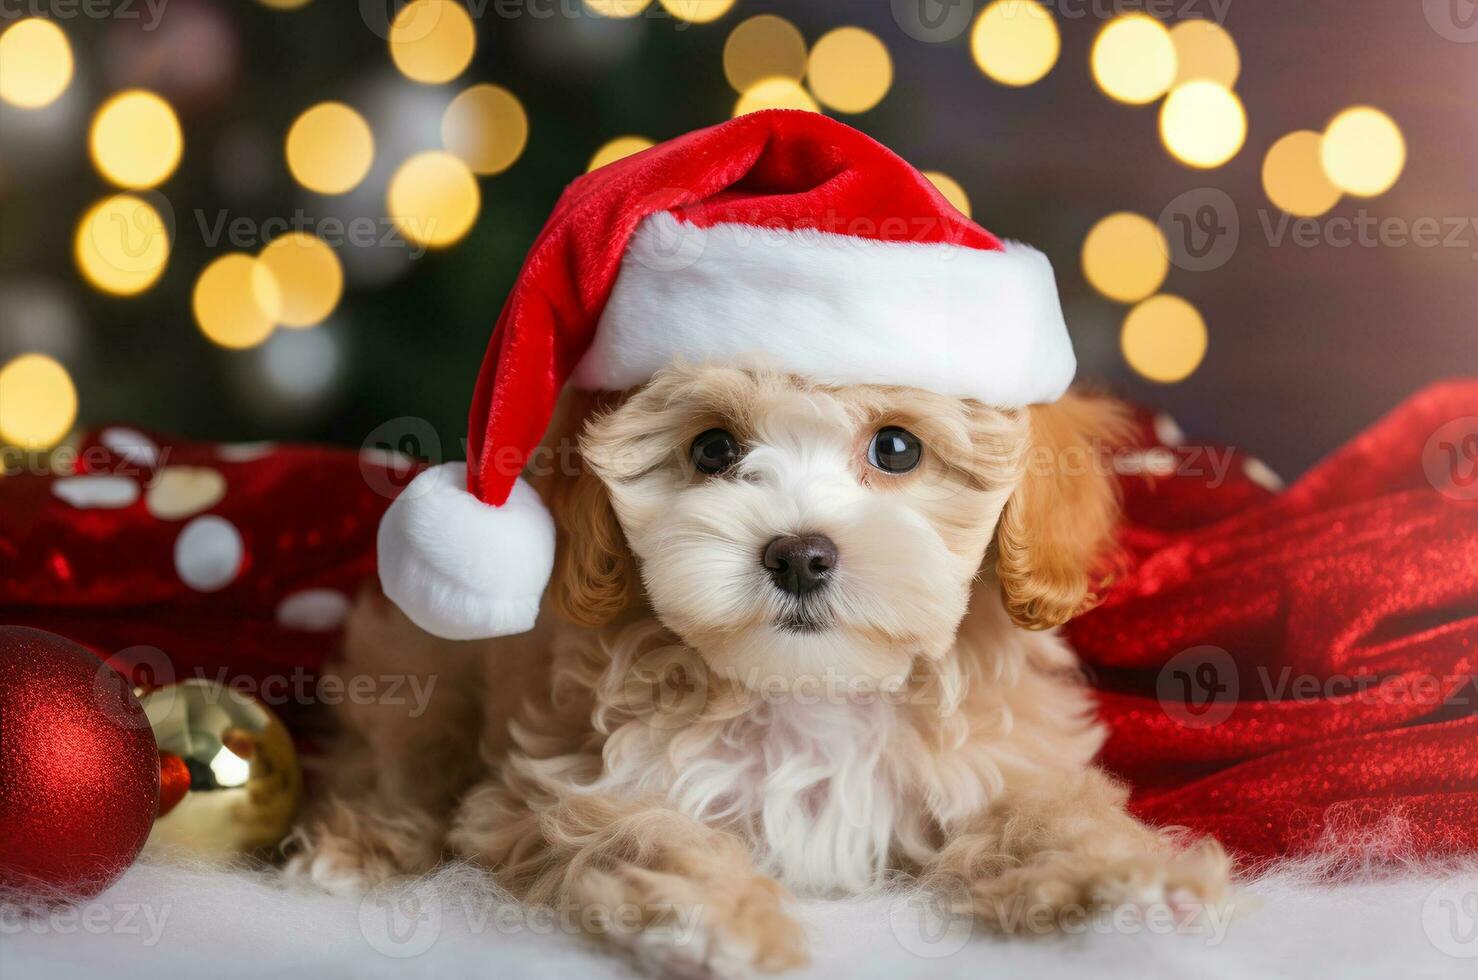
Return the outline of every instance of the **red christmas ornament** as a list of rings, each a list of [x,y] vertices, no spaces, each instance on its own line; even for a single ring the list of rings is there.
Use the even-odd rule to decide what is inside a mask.
[[[88,896],[103,890],[132,863],[147,839],[160,802],[160,760],[154,737],[143,710],[124,678],[82,647],[53,634],[29,628],[0,626],[0,887],[44,895]]]

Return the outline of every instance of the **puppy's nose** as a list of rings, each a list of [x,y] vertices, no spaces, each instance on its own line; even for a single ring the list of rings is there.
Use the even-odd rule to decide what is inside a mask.
[[[805,595],[824,585],[836,564],[838,554],[836,546],[829,538],[822,535],[780,537],[770,542],[763,552],[763,563],[777,587],[795,596]]]

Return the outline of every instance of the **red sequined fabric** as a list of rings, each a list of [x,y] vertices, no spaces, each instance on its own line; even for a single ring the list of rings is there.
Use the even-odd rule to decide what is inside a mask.
[[[1363,843],[1406,853],[1437,855],[1478,849],[1478,726],[1472,680],[1478,625],[1478,383],[1450,383],[1422,391],[1279,494],[1259,486],[1271,475],[1257,461],[1217,449],[1163,446],[1166,425],[1146,425],[1145,447],[1120,459],[1120,468],[1142,472],[1123,478],[1129,522],[1122,534],[1129,565],[1100,607],[1070,623],[1067,632],[1093,676],[1112,735],[1103,762],[1133,782],[1135,810],[1152,821],[1211,832],[1244,857],[1263,858]]]

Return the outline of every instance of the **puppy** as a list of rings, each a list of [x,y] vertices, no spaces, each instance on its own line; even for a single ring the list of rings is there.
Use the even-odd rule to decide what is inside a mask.
[[[362,601],[349,624],[342,674],[421,674],[436,681],[430,709],[413,718],[403,706],[350,704],[340,711],[346,738],[328,768],[327,792],[301,826],[289,870],[332,890],[355,891],[395,875],[428,871],[447,855],[476,862],[518,898],[579,913],[577,921],[660,967],[714,975],[779,970],[806,962],[805,936],[787,909],[792,894],[841,896],[876,889],[901,872],[943,888],[962,909],[999,929],[1124,904],[1218,902],[1230,865],[1214,842],[1186,843],[1127,814],[1125,790],[1092,764],[1104,738],[1068,647],[1049,630],[1085,607],[1117,514],[1113,483],[1094,453],[1123,423],[1110,401],[1071,394],[1055,404],[1008,410],[902,387],[824,387],[765,367],[671,367],[636,391],[573,407],[559,439],[577,438],[580,464],[542,481],[560,533],[555,578],[536,632],[489,643],[446,643],[419,631],[383,598]]]

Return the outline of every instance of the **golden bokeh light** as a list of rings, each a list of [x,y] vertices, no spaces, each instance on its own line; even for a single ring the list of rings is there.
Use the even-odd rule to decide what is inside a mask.
[[[1161,137],[1167,149],[1177,160],[1191,167],[1206,169],[1221,166],[1237,154],[1244,144],[1247,133],[1247,118],[1240,99],[1230,90],[1214,82],[1199,79],[1173,89],[1162,106],[1160,118]]]
[[[113,295],[130,296],[143,292],[157,281],[167,266],[171,249],[169,232],[158,210],[148,202],[131,194],[118,194],[100,201],[83,215],[77,226],[74,238],[74,258],[80,273],[94,288]]]
[[[447,152],[429,151],[414,156],[399,168],[391,179],[388,192],[389,214],[402,234],[410,241],[435,249],[449,247],[462,239],[470,231],[480,211],[481,196],[475,177],[461,159]]]
[[[1147,218],[1130,212],[1119,212],[1101,219],[1087,235],[1082,250],[1082,263],[1085,276],[1091,285],[1105,297],[1119,302],[1135,303],[1155,293],[1164,282],[1169,270],[1169,246],[1159,228]]]
[[[607,142],[598,149],[589,162],[586,169],[589,172],[647,149],[655,145],[653,141],[644,137],[633,135],[625,135]]]
[[[299,232],[278,236],[261,251],[259,261],[267,270],[278,295],[277,323],[287,328],[305,328],[319,324],[329,316],[337,306],[342,295],[344,278],[341,264],[333,249],[315,235]],[[258,300],[259,307],[271,308],[271,294]]]
[[[1177,85],[1196,80],[1210,80],[1230,89],[1234,87],[1240,75],[1241,63],[1239,50],[1233,38],[1225,28],[1213,21],[1205,19],[1193,19],[1177,23],[1169,31],[1177,57],[1177,70],[1173,84]]]
[[[300,184],[311,191],[331,195],[346,193],[358,185],[370,170],[374,156],[374,141],[369,125],[358,112],[346,105],[336,102],[325,102],[312,107],[300,115],[290,127],[286,141],[286,158],[290,172]]]
[[[922,173],[958,211],[967,217],[972,215],[971,204],[967,193],[959,183],[948,175],[938,171],[926,171]]]
[[[1092,73],[1098,86],[1114,100],[1133,105],[1147,104],[1164,95],[1176,77],[1177,53],[1169,32],[1159,21],[1145,14],[1127,14],[1114,19],[1099,32],[1092,49],[1091,58]]]
[[[617,19],[631,18],[640,14],[651,4],[652,0],[582,0],[585,8],[600,16]]]
[[[1321,160],[1322,135],[1312,131],[1297,131],[1284,136],[1269,149],[1262,168],[1263,187],[1270,201],[1285,212],[1298,217],[1318,217],[1333,208],[1341,198],[1341,191],[1325,174]]]
[[[38,17],[19,20],[0,33],[0,100],[20,108],[35,109],[49,105],[62,95],[72,80],[74,69],[73,53],[65,33],[54,22]]]
[[[971,39],[972,54],[979,68],[990,78],[1002,84],[1018,87],[1033,84],[1046,75],[1058,61],[1061,44],[1060,35],[1052,13],[1035,0],[996,0],[979,15],[972,30]]]
[[[192,307],[197,325],[205,336],[219,346],[236,350],[252,348],[266,340],[276,326],[281,310],[281,296],[271,271],[263,262],[243,253],[234,253],[215,260],[204,269],[197,280],[192,297]]]
[[[799,82],[805,75],[808,58],[807,47],[801,32],[790,22],[779,16],[763,14],[744,20],[729,35],[723,51],[723,66],[727,80],[736,92],[742,93],[764,79],[773,77],[786,78]]]
[[[662,6],[670,15],[679,20],[694,23],[708,23],[723,17],[733,6],[736,0],[660,0]]]
[[[505,88],[491,84],[479,84],[466,89],[454,99],[443,116],[441,131],[444,147],[462,159],[475,174],[495,175],[511,167],[521,155],[528,141],[529,121],[523,106],[516,96]]]
[[[794,109],[819,112],[820,107],[802,85],[788,78],[771,78],[763,80],[750,88],[737,100],[733,113],[734,118],[751,112],[769,109]]]
[[[846,26],[832,30],[819,39],[811,51],[808,67],[808,77],[811,91],[819,102],[840,112],[854,114],[868,111],[877,105],[886,95],[893,82],[893,67],[891,58],[883,42],[870,32],[856,27]]]
[[[390,27],[389,43],[392,59],[402,74],[414,81],[429,84],[440,84],[450,81],[463,73],[471,61],[476,49],[476,29],[469,11],[457,0],[412,0],[396,16]]]
[[[1133,308],[1124,319],[1121,336],[1121,349],[1126,360],[1135,371],[1149,380],[1165,384],[1181,381],[1190,376],[1201,363],[1207,350],[1208,338],[1205,322],[1194,306],[1180,297],[1163,294],[1146,300]]]
[[[1349,194],[1364,197],[1379,196],[1394,186],[1404,170],[1407,156],[1406,144],[1400,128],[1390,116],[1372,107],[1358,106],[1342,111],[1328,126],[1322,139],[1321,156],[1323,169],[1333,184]]]
[[[257,0],[263,5],[273,9],[282,10],[294,10],[299,9],[307,5],[312,0]]]
[[[52,357],[31,353],[16,357],[0,369],[0,442],[23,449],[37,450],[51,448],[68,435],[76,418],[78,399],[74,384],[66,369]]]
[[[94,117],[89,136],[90,155],[99,173],[114,184],[131,189],[145,189],[159,185],[174,172],[180,161],[183,148],[183,136],[176,114],[166,101],[152,92],[136,89],[120,93],[103,104]]]

